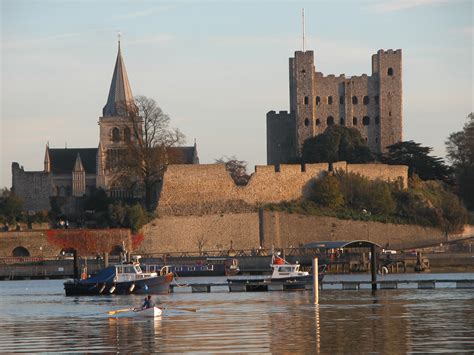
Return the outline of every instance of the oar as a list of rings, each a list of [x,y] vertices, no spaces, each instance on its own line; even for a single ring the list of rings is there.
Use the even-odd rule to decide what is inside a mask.
[[[182,310],[192,312],[196,312],[199,310],[195,308],[184,308],[170,307],[172,308],[165,306],[164,307],[160,307],[160,308],[165,309],[178,310]]]
[[[128,309],[123,309],[111,311],[106,312],[110,315],[112,315],[123,312],[131,311],[134,309],[130,308],[126,308]]]

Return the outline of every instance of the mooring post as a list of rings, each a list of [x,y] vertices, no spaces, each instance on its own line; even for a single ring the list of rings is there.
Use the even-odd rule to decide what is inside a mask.
[[[104,268],[108,267],[109,265],[109,254],[106,252],[104,252]]]
[[[77,252],[74,248],[73,253],[73,275],[74,279],[78,279],[79,277],[78,259]]]
[[[318,258],[314,258],[312,263],[313,273],[313,303],[318,305],[319,301],[319,274],[318,269],[319,271],[318,262]]]
[[[371,247],[371,275],[372,289],[373,291],[377,290],[377,284],[376,263],[377,262],[376,257],[376,253],[375,244],[372,244]]]

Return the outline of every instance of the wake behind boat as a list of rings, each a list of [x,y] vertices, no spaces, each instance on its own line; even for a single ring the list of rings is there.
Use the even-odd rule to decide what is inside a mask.
[[[132,262],[130,263],[123,263],[108,267],[102,270],[94,276],[84,279],[76,279],[65,282],[64,285],[66,296],[95,295],[105,295],[118,294],[122,295],[131,294],[151,294],[168,293],[170,284],[174,277],[166,265],[158,269],[154,267],[146,267],[144,272],[138,262]]]

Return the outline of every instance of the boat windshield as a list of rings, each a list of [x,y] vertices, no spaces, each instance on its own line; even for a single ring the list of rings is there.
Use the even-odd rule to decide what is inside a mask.
[[[289,272],[293,271],[293,267],[289,266],[280,266],[279,268],[279,272]]]
[[[138,272],[138,274],[142,273],[142,271],[139,265],[135,265],[134,268],[137,274]]]

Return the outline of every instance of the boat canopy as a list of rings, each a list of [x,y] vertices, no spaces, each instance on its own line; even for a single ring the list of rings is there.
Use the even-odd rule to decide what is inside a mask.
[[[98,283],[104,283],[109,281],[113,279],[114,278],[116,273],[115,266],[111,266],[106,268],[102,270],[97,274],[87,279],[87,282]]]
[[[303,248],[314,249],[329,249],[350,248],[370,248],[373,246],[381,248],[381,246],[373,242],[365,240],[356,240],[352,241],[321,241],[313,242],[303,245]]]

